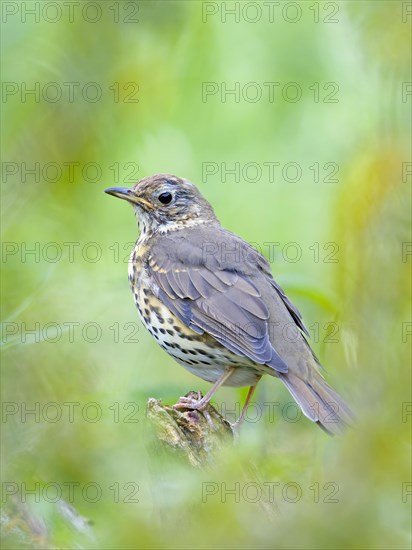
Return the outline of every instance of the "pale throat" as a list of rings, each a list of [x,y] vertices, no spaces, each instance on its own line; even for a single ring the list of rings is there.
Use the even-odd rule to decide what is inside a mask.
[[[146,212],[141,210],[138,212],[136,208],[135,213],[140,234],[138,239],[137,244],[141,243],[157,232],[158,233],[163,234],[184,228],[215,222],[217,220],[213,220],[195,217],[181,218],[177,220],[166,220],[161,222],[161,223]]]
[[[134,212],[136,218],[139,231],[139,236],[136,244],[140,244],[151,236],[157,231],[158,225],[156,221],[145,211],[136,208]]]

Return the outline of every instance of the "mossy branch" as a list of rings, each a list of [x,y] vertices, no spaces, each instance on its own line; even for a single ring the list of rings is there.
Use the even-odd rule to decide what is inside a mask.
[[[147,417],[154,429],[154,445],[159,449],[165,452],[172,453],[187,460],[193,467],[200,467],[214,463],[217,455],[224,445],[233,444],[234,434],[231,426],[210,403],[204,411],[184,409],[177,409],[163,404],[159,399],[149,398],[146,411]],[[199,398],[197,392],[188,392],[187,397]]]

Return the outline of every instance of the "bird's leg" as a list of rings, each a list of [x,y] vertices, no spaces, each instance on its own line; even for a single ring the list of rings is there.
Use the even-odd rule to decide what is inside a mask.
[[[232,424],[232,429],[238,429],[242,423],[243,423],[246,411],[249,404],[256,389],[257,385],[260,380],[261,376],[260,376],[257,381],[255,385],[249,387],[249,390],[242,410],[240,416],[234,424]]]
[[[216,392],[226,381],[230,377],[234,371],[236,367],[228,367],[220,377],[213,385],[204,397],[199,400],[194,399],[190,397],[180,397],[179,402],[172,406],[177,409],[182,409],[186,408],[189,409],[202,410],[206,408],[210,400]]]

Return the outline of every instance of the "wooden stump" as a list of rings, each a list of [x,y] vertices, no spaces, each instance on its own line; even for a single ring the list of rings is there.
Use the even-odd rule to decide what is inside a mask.
[[[161,400],[149,398],[147,404],[146,414],[154,430],[154,439],[153,444],[162,452],[174,454],[186,460],[191,465],[195,467],[201,467],[215,462],[216,456],[223,445],[233,444],[234,436],[231,425],[224,419],[216,409],[209,404],[204,411],[184,409],[178,409],[162,404]],[[197,392],[188,392],[187,397],[199,398]]]

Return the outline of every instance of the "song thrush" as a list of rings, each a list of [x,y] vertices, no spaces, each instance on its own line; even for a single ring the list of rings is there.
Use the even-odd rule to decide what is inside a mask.
[[[269,265],[265,258],[246,242],[221,226],[211,206],[191,182],[172,175],[160,174],[140,180],[132,189],[117,187],[106,189],[107,193],[132,203],[141,232],[129,261],[129,280],[139,314],[145,326],[163,349],[187,370],[214,385],[202,399],[181,398],[177,406],[192,409],[203,409],[221,385],[250,387],[241,418],[263,373],[279,378],[286,386],[306,416],[332,434],[340,431],[344,425],[351,423],[352,413],[347,404],[325,381],[320,372],[320,365],[307,340],[308,333],[298,311],[272,277]]]

